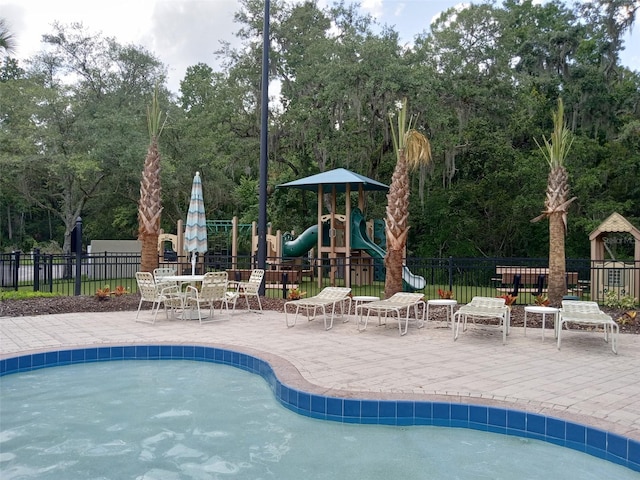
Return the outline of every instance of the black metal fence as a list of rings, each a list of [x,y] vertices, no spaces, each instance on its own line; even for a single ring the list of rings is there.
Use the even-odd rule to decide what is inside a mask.
[[[476,296],[518,295],[517,303],[531,303],[535,295],[546,292],[546,283],[548,259],[538,258],[408,258],[404,286],[406,290],[423,291],[428,298],[438,298],[438,289],[452,290],[458,302],[465,302]],[[65,295],[94,295],[97,289],[108,286],[112,289],[121,286],[132,292],[136,292],[135,272],[140,269],[140,255],[136,253],[62,254],[42,254],[37,250],[28,254],[17,252],[0,254],[0,289],[50,292]],[[356,255],[346,258],[319,258],[269,259],[266,279],[266,296],[285,297],[289,288],[298,287],[309,295],[314,294],[327,285],[345,286],[348,274],[354,294],[381,296],[384,289],[384,267],[382,259]],[[603,304],[607,298],[631,300],[640,296],[640,261],[592,261],[588,259],[566,259],[567,294],[579,299],[592,299]],[[227,270],[231,279],[240,280],[256,267],[253,259],[248,256],[235,257],[206,254],[197,263],[198,272]],[[176,268],[177,273],[190,274],[192,267],[189,257],[176,255],[171,262],[161,261],[159,266]]]

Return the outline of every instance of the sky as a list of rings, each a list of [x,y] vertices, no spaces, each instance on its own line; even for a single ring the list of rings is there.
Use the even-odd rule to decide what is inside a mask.
[[[199,63],[205,63],[215,70],[219,70],[219,61],[214,52],[219,49],[222,41],[235,42],[234,34],[241,27],[233,21],[233,15],[239,8],[239,0],[112,0],[99,2],[86,0],[0,0],[0,18],[6,19],[17,43],[16,57],[22,59],[31,57],[41,49],[41,36],[53,32],[52,25],[55,20],[63,24],[80,22],[92,33],[100,33],[107,37],[115,37],[119,43],[141,45],[159,58],[168,67],[168,87],[176,94],[187,67]],[[442,11],[459,4],[461,0],[360,0],[361,12],[371,14],[380,24],[392,26],[398,31],[403,44],[411,44],[415,36],[428,30],[430,24]],[[634,70],[640,71],[640,33],[635,33],[625,39],[626,48],[621,57],[622,63]],[[319,0],[320,7],[332,4],[332,0]]]

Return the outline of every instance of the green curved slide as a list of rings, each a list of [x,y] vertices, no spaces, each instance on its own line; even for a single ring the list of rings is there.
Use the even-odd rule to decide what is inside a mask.
[[[354,208],[351,215],[351,248],[363,250],[370,256],[375,259],[384,260],[386,252],[369,238],[365,219],[360,209]],[[285,257],[297,257],[305,255],[308,251],[317,245],[318,225],[312,225],[303,232],[295,239],[289,234],[284,234],[282,244],[282,255]],[[426,280],[421,276],[413,274],[406,265],[403,268],[403,277],[404,289],[408,291],[414,291],[423,289],[426,285]]]
[[[359,208],[353,208],[351,218],[351,249],[360,249],[366,251],[368,255],[375,259],[384,260],[386,253],[383,249],[373,242],[369,237],[367,233],[367,226],[363,214]],[[411,291],[422,290],[426,285],[426,280],[421,276],[413,274],[406,265],[403,265],[402,275],[403,277],[404,291]]]
[[[295,240],[290,233],[283,234],[282,245],[282,257],[297,257],[304,256],[308,251],[317,246],[318,227],[317,225],[313,225],[302,232]]]

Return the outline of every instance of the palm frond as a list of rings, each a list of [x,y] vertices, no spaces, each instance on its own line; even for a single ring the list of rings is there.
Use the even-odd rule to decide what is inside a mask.
[[[403,152],[408,168],[414,169],[422,164],[428,164],[431,160],[431,148],[429,140],[421,133],[414,128],[417,122],[417,115],[411,115],[407,120],[407,100],[405,97],[401,102],[397,117],[397,131],[393,120],[394,114],[390,114],[390,125],[394,149],[398,162]]]
[[[162,121],[162,112],[160,109],[158,98],[158,90],[156,85],[151,105],[147,109],[147,117],[148,127],[150,138],[158,138],[162,132],[163,129],[166,123],[166,116],[164,121]]]
[[[404,142],[405,158],[409,169],[414,169],[423,164],[428,164],[431,160],[431,148],[430,143],[426,137],[421,133],[414,129],[412,129],[406,132]]]
[[[543,136],[544,146],[541,146],[535,138],[534,139],[550,167],[552,169],[563,167],[573,141],[573,137],[571,132],[567,127],[564,120],[564,107],[562,98],[558,98],[558,110],[553,113],[553,117],[554,129],[549,140]]]

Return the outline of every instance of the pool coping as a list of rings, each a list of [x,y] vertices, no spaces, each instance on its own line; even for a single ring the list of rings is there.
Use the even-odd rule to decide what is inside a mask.
[[[512,403],[491,399],[451,395],[381,392],[359,392],[318,386],[306,380],[290,361],[278,355],[248,347],[207,342],[202,344],[171,342],[137,343],[125,342],[108,344],[76,346],[59,349],[47,348],[22,352],[17,355],[0,357],[0,376],[56,366],[103,361],[136,360],[189,360],[209,362],[233,366],[261,376],[267,382],[277,401],[290,410],[312,418],[347,423],[393,425],[401,426],[424,425],[473,429],[540,440],[586,453],[640,472],[640,441],[590,425],[592,417],[554,410],[532,412],[514,407]]]

